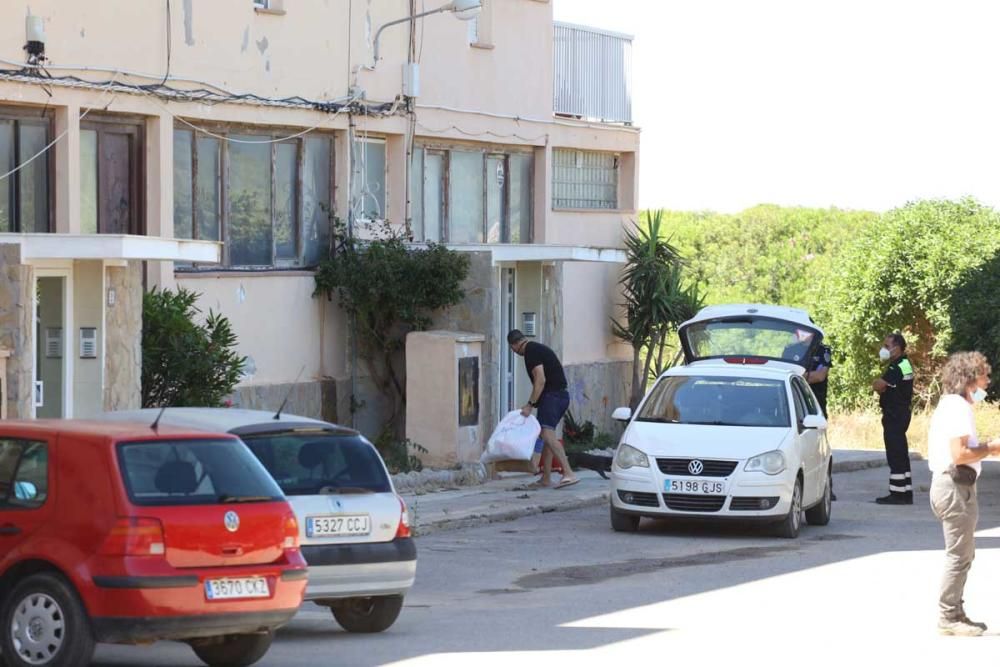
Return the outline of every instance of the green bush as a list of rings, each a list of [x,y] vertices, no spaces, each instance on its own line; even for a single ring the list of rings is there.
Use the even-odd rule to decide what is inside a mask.
[[[237,340],[228,319],[210,310],[203,324],[196,321],[199,311],[195,304],[200,295],[182,288],[175,291],[154,289],[144,294],[143,305],[141,390],[143,407],[183,406],[196,407],[218,407],[239,381],[246,359],[235,352]]]
[[[952,325],[952,339],[949,351],[977,350],[986,355],[992,365],[994,380],[988,390],[990,400],[1000,400],[1000,306],[1000,253],[996,253],[981,265],[967,270],[960,278],[949,303],[949,312]]]

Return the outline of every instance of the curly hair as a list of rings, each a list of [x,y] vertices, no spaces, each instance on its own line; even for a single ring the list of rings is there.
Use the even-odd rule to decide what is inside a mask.
[[[942,386],[945,394],[955,394],[964,395],[970,385],[975,382],[978,377],[991,374],[991,367],[986,358],[982,353],[975,351],[969,352],[957,352],[949,356],[942,370]]]

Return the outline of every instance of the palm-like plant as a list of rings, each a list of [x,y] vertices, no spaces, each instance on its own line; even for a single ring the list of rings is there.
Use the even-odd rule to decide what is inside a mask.
[[[646,225],[636,225],[625,231],[625,243],[628,262],[619,281],[624,297],[623,307],[626,321],[611,320],[614,335],[633,347],[633,370],[630,405],[634,410],[644,394],[649,379],[658,375],[675,363],[676,358],[667,357],[667,352],[672,346],[669,339],[679,324],[693,316],[703,305],[704,297],[696,284],[685,284],[683,272],[685,263],[678,251],[662,234],[664,212],[658,209],[648,216]]]

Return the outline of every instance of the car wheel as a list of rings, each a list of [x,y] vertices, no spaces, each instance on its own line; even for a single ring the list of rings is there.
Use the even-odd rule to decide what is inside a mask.
[[[828,524],[830,520],[832,511],[832,471],[828,469],[827,481],[821,502],[805,512],[806,519],[809,524],[823,526]]]
[[[264,633],[231,635],[190,642],[192,649],[199,659],[211,667],[247,667],[259,661],[268,651],[273,641],[273,632]]]
[[[53,573],[44,572],[27,577],[15,586],[6,599],[2,613],[2,635],[0,639],[0,652],[3,656],[3,664],[13,667],[84,667],[90,664],[95,645],[86,611],[71,585],[62,577]]]
[[[374,633],[381,632],[391,627],[398,617],[403,606],[403,596],[382,596],[380,597],[350,598],[339,602],[331,607],[332,614],[338,623],[348,632],[361,633]]]
[[[612,505],[610,507],[610,515],[611,525],[614,531],[619,532],[636,532],[640,522],[640,517],[635,515],[628,514],[621,512]]]
[[[775,532],[778,537],[792,539],[797,537],[801,526],[802,508],[802,481],[800,476],[796,481],[793,491],[791,501],[791,506],[787,515],[777,526]]]

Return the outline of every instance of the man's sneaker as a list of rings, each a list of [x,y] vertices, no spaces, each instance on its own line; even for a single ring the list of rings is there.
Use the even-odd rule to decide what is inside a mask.
[[[875,499],[875,503],[882,505],[912,505],[913,503],[912,495],[909,496],[902,493],[890,493],[890,494]]]
[[[974,624],[964,618],[953,620],[940,619],[938,623],[939,634],[953,636],[979,636],[983,634],[985,627],[981,624]]]
[[[973,626],[980,628],[984,633],[988,628],[985,623],[972,621],[967,616],[963,615],[961,620],[967,624]]]

